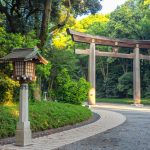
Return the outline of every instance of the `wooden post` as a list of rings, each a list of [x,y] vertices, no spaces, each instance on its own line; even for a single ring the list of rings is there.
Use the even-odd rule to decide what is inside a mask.
[[[95,105],[95,94],[96,96],[95,92],[96,94],[95,90],[95,86],[96,88],[95,83],[95,41],[96,40],[92,39],[92,43],[90,45],[89,60],[89,65],[88,72],[89,70],[88,74],[89,82],[90,82],[92,87],[89,92],[88,103],[90,105]]]
[[[140,56],[139,52],[140,52],[139,48],[139,44],[136,44],[136,48],[134,49],[134,53],[135,57],[134,55],[133,68],[133,83],[134,97],[134,104],[140,104],[141,102],[141,96],[140,81]]]

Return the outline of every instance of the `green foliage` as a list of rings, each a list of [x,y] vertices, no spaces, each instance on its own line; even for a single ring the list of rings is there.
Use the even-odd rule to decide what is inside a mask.
[[[47,88],[51,72],[51,69],[52,65],[49,60],[49,63],[46,65],[37,65],[36,68],[36,72],[37,78],[36,82],[35,82],[31,84],[30,85],[31,88],[30,97],[32,100],[40,100],[42,95],[42,92],[47,91]],[[42,86],[43,85],[45,86]]]
[[[121,38],[131,38],[135,39],[138,35],[140,30],[140,26],[138,26],[138,23],[141,18],[141,14],[136,12],[138,11],[134,9],[134,12],[129,5],[123,5],[123,6],[119,8],[111,14],[110,18],[110,22],[108,24],[108,29],[111,34],[112,37]]]
[[[0,125],[1,123],[0,128],[0,138],[2,138],[10,136],[14,136],[15,131],[16,129],[16,125],[18,118],[19,117],[14,114],[15,110],[16,112],[16,107],[12,106],[11,107],[9,106],[0,106]]]
[[[105,97],[108,97],[106,98],[111,97],[111,98],[114,97],[118,97],[118,92],[117,85],[118,81],[117,83],[117,77],[114,72],[113,74],[111,73],[110,73],[107,79],[104,83],[103,86],[105,90],[104,93],[105,91]]]
[[[60,72],[63,68],[66,68],[73,77],[74,75],[72,74],[75,74],[75,71],[76,73],[79,67],[78,64],[77,64],[79,60],[78,60],[73,52],[70,51],[72,50],[65,50],[63,49],[59,50],[55,49],[57,50],[51,50],[49,54],[48,54],[50,58],[51,64],[52,62],[51,74],[53,77],[54,79],[57,75],[59,71]]]
[[[43,78],[47,79],[50,75],[50,73],[51,67],[52,67],[50,62],[46,65],[37,65],[36,72],[37,75],[42,77]]]
[[[149,26],[150,14],[148,1],[145,0],[145,4],[144,5],[143,1],[135,0],[128,0],[125,4],[119,7],[113,12],[110,14],[109,21],[105,23],[107,24],[95,23],[95,22],[90,26],[88,28],[88,33],[95,35],[102,35],[111,37],[131,39],[140,39],[144,40],[150,38],[150,30],[148,26]],[[132,91],[134,90],[132,89],[133,83],[133,78],[128,76],[128,75],[121,76],[121,74],[123,74],[127,72],[129,72],[129,73],[133,71],[132,62],[131,60],[124,59],[104,58],[100,57],[102,58],[97,58],[97,63],[96,61],[97,66],[96,77],[98,82],[97,83],[97,95],[100,97],[114,97],[115,94],[117,98],[118,97],[130,97],[133,95]],[[150,89],[149,85],[150,83],[145,81],[149,79],[149,65],[148,63],[145,67],[141,65],[141,82],[142,96],[147,97],[149,97],[149,93]],[[130,49],[124,49],[120,48],[118,52],[127,53],[132,53],[134,52]],[[112,51],[108,47],[107,48],[100,47],[100,49],[97,45],[97,49],[108,51]],[[148,55],[149,55],[149,51],[141,50],[141,53]],[[118,74],[117,76],[114,70],[117,70]],[[109,60],[114,60],[112,61],[107,61]],[[103,31],[100,30],[102,29]]]
[[[0,73],[0,90],[1,88],[0,93],[0,103],[4,102],[13,101],[13,98],[14,90],[19,87],[19,83],[14,81],[6,75],[2,73]]]
[[[129,97],[133,95],[133,73],[131,72],[129,72],[124,74],[118,79],[118,83],[119,81],[117,88],[118,86],[118,90],[128,97],[129,95]]]
[[[87,33],[94,35],[106,36],[108,34],[106,29],[107,23],[108,22],[95,22],[89,26],[87,30]],[[96,30],[97,29],[99,30]]]
[[[112,103],[125,104],[133,104],[134,103],[133,99],[125,98],[97,98],[96,100],[98,101],[96,102],[100,102],[104,103],[102,102],[107,103]]]
[[[143,93],[145,98],[150,98],[150,75],[149,70],[147,70],[144,75],[144,77],[143,81],[144,85],[142,86],[144,86]]]
[[[80,103],[86,100],[87,100],[87,94],[90,88],[90,84],[82,77],[83,78],[80,78],[77,84],[77,89],[76,93],[77,91],[77,96],[76,98],[79,102],[80,100]]]
[[[29,33],[26,35],[21,35],[19,32],[18,34],[10,33],[6,32],[5,28],[4,27],[0,27],[0,49],[1,49],[0,53],[0,57],[2,57],[7,54],[14,48],[24,48],[29,47],[27,48],[33,47],[37,45],[39,41],[37,40],[34,32],[33,31]]]
[[[63,29],[59,30],[53,34],[52,43],[53,47],[57,49],[62,50],[66,48],[73,48],[73,44],[74,45],[70,37],[70,35],[67,35],[66,30],[66,28],[73,28],[75,30],[82,32],[86,32],[92,34],[97,34],[94,32],[99,32],[97,33],[103,32],[103,35],[105,35],[105,27],[108,21],[109,21],[109,17],[105,15],[100,14],[90,15],[85,18],[81,20],[76,20],[71,17],[72,20],[71,24],[69,21]],[[100,30],[95,30],[95,29],[99,29]]]
[[[134,104],[134,100],[129,98],[97,98],[97,102],[111,103],[125,104]],[[150,99],[145,99],[145,98],[141,100],[141,103],[145,105],[150,105]]]
[[[27,48],[34,47],[36,44],[37,46],[38,41],[35,36],[35,33],[33,32],[31,32],[26,35],[16,34],[6,32],[6,30],[2,27],[0,27],[0,50],[0,58],[9,53],[14,48],[18,48],[29,47]],[[0,102],[4,102],[11,101],[13,100],[14,92],[17,87],[19,87],[19,83],[12,80],[10,77],[12,74],[12,66],[8,64],[0,64],[0,70],[1,68],[0,77],[0,97]],[[17,100],[18,98],[17,96],[17,98],[15,97]]]
[[[77,23],[72,27],[81,32],[87,32],[87,30],[93,26],[101,24],[104,24],[108,22],[109,21],[109,17],[105,15],[100,14],[96,14],[94,15],[90,15],[81,20],[75,22]],[[98,28],[100,29],[95,31],[93,30],[95,32],[97,31],[98,32],[103,30],[100,28]],[[92,31],[91,33],[93,34]]]
[[[29,107],[29,119],[31,124],[31,128],[32,132],[40,131],[48,129],[56,128],[61,127],[67,125],[71,125],[86,120],[92,116],[92,114],[90,110],[85,107],[68,104],[59,103],[47,102],[38,102],[36,103],[32,103]],[[9,136],[14,136],[16,128],[16,126],[18,118],[18,105],[16,106],[2,106],[1,104],[0,109],[0,138],[11,137]]]
[[[78,60],[74,54],[74,53],[68,50],[63,50],[64,49],[60,50],[52,50],[48,52],[47,56],[52,65],[51,68],[51,72],[49,78],[48,77],[46,81],[42,82],[44,86],[45,89],[48,93],[49,98],[52,99],[56,96],[54,96],[55,91],[57,91],[56,78],[61,70],[64,68],[66,68],[71,76],[72,78],[76,79],[80,78],[78,76],[79,65],[78,67]]]
[[[57,77],[57,84],[56,99],[59,101],[67,103],[78,104],[82,104],[82,102],[86,100],[88,95],[88,93],[90,86],[88,82],[85,82],[87,81],[83,78],[79,78],[81,79],[77,82],[78,81],[73,81],[70,77],[67,70],[65,69],[63,69]]]
[[[56,31],[62,28],[68,21],[69,23],[70,16],[72,16],[77,17],[78,15],[87,14],[89,13],[94,14],[99,11],[102,7],[100,1],[98,0],[79,0],[75,1],[69,0],[62,0],[64,1],[57,0],[49,1],[51,0],[39,1],[32,1],[32,3],[29,1],[20,1],[8,0],[7,2],[3,1],[0,1],[0,13],[2,13],[6,18],[5,25],[7,29],[9,32],[25,34],[35,29],[37,37],[39,38],[41,42],[39,46],[43,47],[45,45],[47,38],[49,42],[49,37],[50,35],[50,39],[54,31]],[[12,4],[10,5],[7,4]]]
[[[79,80],[80,76],[88,77],[88,56],[76,56],[74,53],[74,47],[81,49],[89,49],[89,45],[83,43],[77,44],[72,41],[70,35],[67,35],[66,28],[70,28],[82,32],[88,33],[93,35],[97,35],[111,37],[123,38],[140,39],[145,40],[150,39],[150,21],[149,0],[129,0],[109,15],[104,15],[100,14],[90,15],[80,20],[76,20],[75,17],[78,14],[88,13],[89,11],[93,12],[98,8],[94,6],[98,2],[93,0],[87,1],[71,1],[72,10],[69,19],[65,22],[68,9],[68,1],[65,0],[60,2],[57,0],[52,2],[52,10],[49,25],[50,33],[47,32],[49,36],[47,40],[47,44],[42,50],[43,54],[51,63],[46,66],[37,66],[37,83],[31,86],[34,92],[36,87],[39,87],[37,93],[47,91],[51,99],[56,99],[56,95],[61,100],[66,97],[62,94],[67,95],[66,99],[70,102],[70,97],[76,98],[78,94],[74,91],[80,87],[78,82],[73,81],[72,79]],[[132,95],[132,78],[128,78],[130,83],[124,83],[127,79],[128,75],[122,78],[122,74],[133,72],[132,60],[106,57],[97,57],[96,62],[96,67],[97,93],[98,97],[123,97]],[[29,28],[29,30],[36,29],[36,33],[31,32],[26,35],[7,33],[3,26],[7,26],[4,15],[1,15],[0,20],[0,58],[8,53],[9,53],[12,48],[23,47],[32,47],[37,45],[41,27],[41,18],[43,17],[38,18],[39,14],[37,13],[28,18],[28,23],[23,25]],[[150,64],[144,62],[145,66],[141,64],[141,82],[142,96],[146,97],[150,97],[150,88],[149,75],[150,73],[149,68]],[[58,90],[58,85],[56,78],[63,68],[67,69],[70,76],[69,81],[65,80],[65,87],[63,83],[59,86],[59,93]],[[6,66],[0,64],[0,71],[10,76],[12,67],[10,65]],[[102,46],[96,46],[96,50],[112,52],[112,47]],[[120,48],[118,52],[125,53],[133,53],[132,49]],[[149,55],[150,51],[144,49],[140,52],[143,54]],[[11,97],[9,92],[6,91],[6,97]],[[60,87],[61,85],[65,89],[63,92]],[[38,4],[42,7],[43,2],[42,1]],[[5,92],[0,84],[1,91]],[[17,32],[20,28],[16,28]],[[71,90],[74,94],[70,94]],[[42,11],[40,15],[44,14]],[[127,91],[128,85],[129,89]]]
[[[150,5],[150,0],[144,0],[144,5]]]
[[[136,0],[128,0],[126,3],[114,11],[110,16],[110,20],[108,24],[108,28],[111,37],[123,38],[136,39],[147,39],[150,38],[146,36],[149,35],[145,32],[148,32],[149,34],[150,30],[146,28],[149,23],[148,19],[149,20],[150,19],[149,14],[149,6],[144,4],[142,1]]]

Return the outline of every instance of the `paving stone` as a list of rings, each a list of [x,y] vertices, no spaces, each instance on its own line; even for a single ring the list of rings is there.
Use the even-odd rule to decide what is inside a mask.
[[[146,107],[140,108],[135,107],[126,105],[108,104],[102,104],[95,106],[102,109],[112,110],[121,113],[127,117],[127,119],[125,123],[115,128],[108,130],[104,132],[77,142],[75,142],[71,144],[60,147],[59,150],[150,150],[150,141],[149,143],[150,135],[150,107]]]

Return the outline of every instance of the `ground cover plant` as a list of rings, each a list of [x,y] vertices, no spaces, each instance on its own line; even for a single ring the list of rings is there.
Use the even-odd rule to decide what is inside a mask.
[[[126,104],[133,104],[134,102],[134,100],[130,98],[97,98],[97,102],[111,103],[115,103]],[[150,105],[150,99],[142,99],[141,102],[141,104],[148,105]]]
[[[61,127],[67,125],[71,125],[86,120],[92,116],[92,114],[90,110],[88,108],[77,105],[67,104],[60,103],[54,102],[34,102],[29,105],[29,119],[31,124],[31,128],[32,132],[40,131],[48,129],[56,128]],[[18,119],[19,112],[18,111],[18,104],[15,104],[10,106],[0,105],[0,138],[3,138],[13,136],[15,135],[16,126]]]

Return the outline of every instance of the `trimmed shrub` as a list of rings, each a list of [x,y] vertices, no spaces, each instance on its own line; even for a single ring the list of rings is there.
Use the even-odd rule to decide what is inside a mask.
[[[55,128],[61,127],[67,125],[71,125],[86,120],[92,116],[92,114],[90,110],[88,108],[76,105],[59,103],[53,102],[35,102],[29,105],[29,119],[31,124],[31,128],[32,132]],[[0,138],[3,138],[13,136],[15,135],[16,126],[18,119],[19,116],[18,107],[19,109],[18,105],[10,106],[2,106],[1,104],[0,109]]]
[[[82,102],[86,100],[88,95],[88,90],[89,92],[90,85],[84,78],[80,78],[79,81],[76,81],[72,80],[68,73],[67,69],[63,69],[57,77],[57,84],[56,99],[61,102],[69,103],[74,104],[82,104]]]

